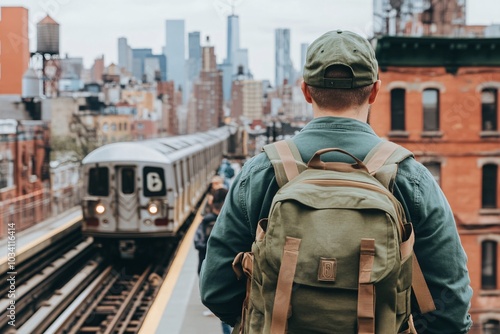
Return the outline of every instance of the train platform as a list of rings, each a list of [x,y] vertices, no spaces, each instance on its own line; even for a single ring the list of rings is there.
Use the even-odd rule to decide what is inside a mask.
[[[12,243],[15,245],[16,253],[15,264],[18,265],[49,245],[60,240],[81,226],[82,214],[80,207],[75,207],[59,215],[50,218],[27,229],[14,234],[15,240],[9,241],[7,237],[0,240],[0,249],[4,250],[0,259],[0,272],[7,272],[8,260],[7,251]]]
[[[198,214],[185,236],[168,273],[151,308],[148,313],[139,333],[144,334],[162,333],[175,334],[217,334],[222,333],[221,321],[216,317],[206,308],[202,305],[199,294],[197,269],[198,261],[198,256],[197,251],[194,247],[193,242],[194,235],[202,217]]]
[[[198,259],[198,255],[197,251],[194,247],[193,239],[197,228],[202,218],[199,212],[185,236],[173,262],[167,276],[160,289],[155,301],[149,311],[139,333],[142,334],[162,334],[166,333],[171,334],[216,334],[223,333],[222,328],[221,321],[214,315],[201,303],[198,285],[199,283],[197,271]],[[232,163],[231,165],[235,171],[235,175],[241,171],[241,165],[237,163]]]

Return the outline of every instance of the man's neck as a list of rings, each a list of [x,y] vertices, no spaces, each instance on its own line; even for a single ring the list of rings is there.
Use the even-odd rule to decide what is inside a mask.
[[[353,108],[340,111],[336,110],[322,109],[313,106],[313,112],[314,118],[323,117],[338,117],[351,118],[362,122],[367,123],[368,117],[368,112],[369,106],[368,105],[364,106],[360,106],[359,108]]]

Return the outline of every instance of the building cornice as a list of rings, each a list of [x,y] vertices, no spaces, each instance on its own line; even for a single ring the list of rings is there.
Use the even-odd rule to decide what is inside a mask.
[[[386,71],[388,66],[415,67],[444,67],[447,73],[456,74],[460,67],[500,67],[500,38],[455,38],[433,37],[414,37],[384,36],[377,39],[375,49],[379,65],[381,71]]]

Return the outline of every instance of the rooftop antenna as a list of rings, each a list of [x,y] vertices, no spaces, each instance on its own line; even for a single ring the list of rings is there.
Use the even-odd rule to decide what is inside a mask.
[[[232,16],[236,15],[235,14],[235,0],[232,0],[231,2],[231,6]]]

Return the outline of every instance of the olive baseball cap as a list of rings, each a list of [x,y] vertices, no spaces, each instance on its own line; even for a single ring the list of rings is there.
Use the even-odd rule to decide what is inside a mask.
[[[308,47],[307,51],[306,62],[304,66],[303,75],[305,83],[311,86],[321,88],[333,88],[346,89],[362,87],[372,84],[378,79],[378,65],[373,48],[367,40],[358,34],[348,31],[337,30],[325,33],[317,39]],[[353,78],[325,78],[325,70],[332,65],[343,65],[347,67],[352,71]]]

